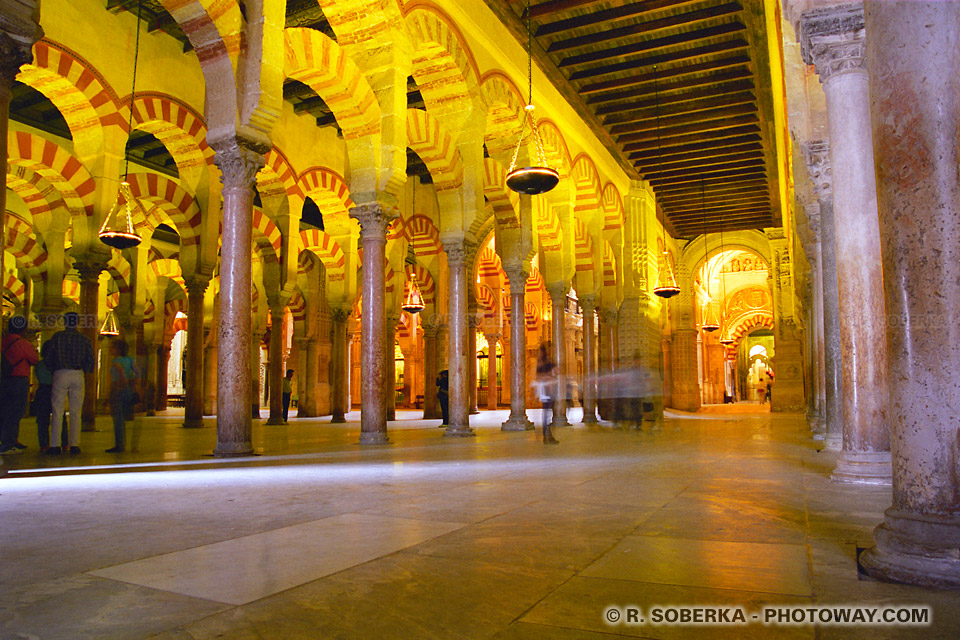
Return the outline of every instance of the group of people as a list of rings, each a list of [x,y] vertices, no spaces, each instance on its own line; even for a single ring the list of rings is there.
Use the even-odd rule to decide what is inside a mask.
[[[29,323],[24,316],[11,316],[0,350],[2,373],[0,377],[0,404],[3,408],[0,435],[0,455],[22,454],[28,447],[19,441],[20,423],[29,404],[31,367],[38,382],[32,405],[37,419],[38,441],[41,452],[50,455],[60,455],[68,450],[72,454],[80,454],[81,415],[85,390],[84,374],[95,371],[96,359],[93,346],[88,338],[79,332],[80,316],[72,311],[63,315],[63,329],[46,341],[38,354],[33,337],[28,334]],[[128,343],[118,339],[111,342],[110,387],[110,403],[114,426],[115,446],[105,451],[111,454],[126,451],[125,421],[131,419],[139,370],[128,353]]]

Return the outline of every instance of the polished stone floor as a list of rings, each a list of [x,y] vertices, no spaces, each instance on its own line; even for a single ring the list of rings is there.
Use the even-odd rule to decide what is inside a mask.
[[[184,430],[175,414],[137,420],[138,452],[103,454],[113,443],[108,420],[82,438],[83,454],[53,458],[37,455],[31,421],[24,420],[21,440],[31,446],[26,454],[5,459],[10,473],[0,484],[0,639],[156,639],[160,640],[326,638],[495,639],[706,638],[960,638],[960,592],[940,592],[857,579],[856,549],[871,544],[871,531],[890,502],[890,489],[833,485],[828,479],[836,454],[818,451],[801,416],[762,413],[746,406],[743,413],[670,413],[661,431],[577,425],[557,430],[560,446],[544,447],[535,433],[504,433],[498,429],[508,412],[484,412],[471,418],[477,438],[444,439],[436,421],[421,421],[402,410],[390,428],[391,445],[360,447],[355,412],[344,426],[321,419],[295,419],[283,426],[254,425],[255,458],[213,460],[214,428]],[[609,624],[603,619],[610,607],[650,609],[670,605],[741,607],[749,615],[771,605],[929,606],[934,620],[931,626],[718,626]]]

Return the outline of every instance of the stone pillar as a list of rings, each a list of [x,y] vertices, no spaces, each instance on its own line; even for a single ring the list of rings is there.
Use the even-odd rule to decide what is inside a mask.
[[[348,373],[347,363],[348,359],[347,342],[347,323],[350,313],[350,308],[333,308],[332,313],[332,371],[333,375],[332,388],[332,423],[345,423],[345,413],[349,411],[348,384]]]
[[[80,276],[80,302],[79,306],[81,322],[79,332],[87,337],[94,349],[95,361],[95,368],[93,372],[85,374],[84,379],[85,390],[82,411],[82,431],[95,431],[95,422],[99,373],[99,360],[97,355],[99,336],[99,277],[104,265],[94,262],[79,262],[74,265]]]
[[[157,411],[163,411],[167,409],[168,370],[171,348],[168,343],[159,347],[157,362]]]
[[[824,370],[825,415],[826,429],[825,445],[828,450],[839,451],[842,446],[843,416],[843,389],[841,365],[842,357],[840,331],[840,317],[832,183],[829,143],[825,141],[814,141],[807,144],[804,149],[807,168],[814,186],[820,209],[821,252]]]
[[[600,411],[600,417],[605,420],[614,420],[616,411],[616,400],[614,396],[615,386],[611,379],[617,368],[617,342],[616,333],[617,309],[612,308],[601,308],[598,313],[600,320],[600,337],[601,349],[599,354],[601,363],[600,369],[603,380],[598,386],[600,398],[598,403]]]
[[[386,405],[385,409],[386,413],[386,420],[391,421],[396,420],[396,360],[395,356],[396,336],[396,331],[399,321],[399,317],[394,313],[388,313],[386,317],[385,336],[385,345],[386,383],[384,400]]]
[[[885,292],[888,305],[887,342],[890,358],[890,419],[893,462],[893,503],[874,535],[876,546],[861,556],[861,563],[869,574],[882,579],[938,588],[960,588],[960,472],[960,425],[957,418],[957,399],[960,395],[960,345],[953,336],[960,311],[960,183],[957,168],[960,164],[960,47],[957,28],[960,23],[960,4],[953,2],[867,2],[866,7],[867,40],[884,44],[869,50],[870,94],[876,161]]]
[[[307,338],[299,341],[297,345],[303,355],[303,368],[295,373],[297,379],[298,395],[298,416],[307,417],[315,417],[320,415],[318,408],[319,401],[318,397],[319,359],[320,344],[317,338]],[[299,356],[294,362],[300,367]]]
[[[204,327],[203,308],[204,296],[208,283],[207,279],[189,278],[186,282],[188,308],[187,313],[187,357],[184,406],[185,412],[183,428],[195,428],[203,426],[203,376],[204,368],[203,357]]]
[[[262,336],[259,332],[254,331],[250,348],[251,378],[250,396],[251,398],[251,415],[252,419],[260,419],[261,394],[260,383],[260,371]]]
[[[469,401],[468,399],[469,413],[472,415],[480,413],[477,404],[478,387],[477,334],[478,325],[476,308],[468,303],[467,320],[467,356]]]
[[[213,415],[217,413],[217,378],[218,350],[215,342],[204,346],[204,354],[203,387],[204,391],[203,402],[203,415]]]
[[[144,398],[146,412],[148,416],[152,416],[156,414],[157,407],[158,387],[158,381],[157,377],[158,371],[157,363],[158,359],[158,351],[159,345],[153,344],[148,344],[147,349],[146,367],[145,371],[146,389]]]
[[[437,338],[439,331],[439,326],[435,324],[423,326],[424,338],[424,364],[423,368],[424,390],[423,419],[435,419],[440,417],[437,399],[436,379],[438,375]]]
[[[597,377],[596,346],[596,338],[594,332],[594,320],[596,308],[596,296],[588,294],[581,297],[580,302],[582,308],[583,330],[584,377],[584,392],[583,423],[597,423],[596,404],[596,383]]]
[[[380,202],[356,206],[350,210],[350,216],[360,222],[364,254],[364,264],[362,273],[361,362],[361,444],[388,444],[386,405],[384,395],[387,389],[387,355],[384,351],[385,343],[385,257],[386,229],[392,217]]]
[[[252,437],[251,356],[252,328],[251,281],[253,188],[256,174],[264,165],[263,150],[242,147],[233,142],[216,149],[215,162],[221,171],[223,210],[217,349],[218,353],[217,382],[217,444],[213,454],[218,457],[253,455]]]
[[[444,434],[446,436],[475,436],[474,432],[469,425],[469,377],[467,369],[467,284],[466,272],[467,253],[461,241],[443,243],[447,261],[450,281],[448,291],[448,300],[449,344],[448,348],[449,394],[449,423]]]
[[[546,287],[550,296],[552,305],[552,327],[553,357],[558,375],[557,380],[557,397],[554,403],[552,426],[569,426],[566,416],[567,400],[566,377],[567,373],[565,308],[568,285],[564,282],[553,282]]]
[[[497,410],[498,406],[498,388],[496,370],[497,361],[496,352],[496,346],[500,339],[500,334],[484,334],[488,344],[488,363],[487,390],[487,410]]]
[[[271,325],[269,341],[269,362],[268,367],[269,383],[269,417],[266,424],[271,425],[283,424],[282,405],[282,381],[285,376],[283,361],[283,320],[285,306],[281,303],[270,304]],[[302,376],[300,380],[305,380],[308,385],[312,381],[308,376]]]
[[[873,141],[870,124],[869,79],[865,63],[865,37],[862,5],[855,3],[805,12],[800,21],[801,47],[805,62],[815,64],[825,92],[830,134],[830,154],[834,203],[834,216],[841,330],[843,390],[843,447],[832,478],[840,482],[886,484],[891,482],[888,381],[880,243]]]
[[[526,332],[525,309],[525,288],[529,273],[521,267],[511,265],[506,269],[511,297],[511,313],[510,324],[511,330],[510,353],[510,386],[511,412],[509,418],[502,424],[501,430],[508,431],[534,430],[534,424],[526,416],[526,394],[527,390],[526,371]]]

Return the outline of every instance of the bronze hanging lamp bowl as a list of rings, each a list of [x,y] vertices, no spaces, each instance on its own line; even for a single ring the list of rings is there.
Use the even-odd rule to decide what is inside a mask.
[[[664,250],[662,256],[662,266],[658,270],[658,278],[652,293],[662,298],[668,299],[680,293],[680,289],[677,283],[675,275],[671,266],[668,253],[666,249],[666,212],[661,209],[663,214],[662,233]],[[663,175],[659,115],[659,97],[657,77],[657,66],[654,65],[655,98],[656,114],[656,130],[658,165],[658,175],[662,193]]]
[[[146,217],[143,207],[135,198],[132,193],[128,182],[122,181],[119,189],[117,199],[111,208],[98,234],[100,241],[113,248],[121,250],[138,246],[141,242],[141,237],[136,231],[133,225],[133,218],[135,213],[141,219]]]
[[[99,337],[115,337],[120,335],[118,323],[113,309],[108,309],[105,319],[99,331]]]
[[[425,308],[424,300],[418,285],[417,279],[415,274],[411,273],[407,294],[403,303],[400,309],[412,314],[417,314]]]
[[[719,340],[720,344],[727,346],[734,344],[734,339],[730,337],[721,337]]]
[[[677,284],[673,271],[670,266],[668,253],[665,250],[661,258],[663,265],[659,270],[658,279],[656,285],[653,290],[654,294],[660,297],[668,299],[680,293],[680,289]]]

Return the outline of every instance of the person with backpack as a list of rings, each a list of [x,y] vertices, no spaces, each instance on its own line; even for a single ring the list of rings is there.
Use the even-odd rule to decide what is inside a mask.
[[[19,442],[20,421],[24,414],[28,403],[30,382],[30,367],[35,366],[39,361],[37,350],[31,342],[23,337],[28,324],[27,319],[22,316],[13,316],[8,323],[8,331],[0,343],[2,354],[0,358],[0,404],[3,408],[2,415],[2,429],[0,429],[0,455],[21,454],[28,447]]]
[[[57,426],[61,421],[69,401],[69,437],[70,453],[75,454],[81,453],[79,445],[84,394],[84,373],[94,372],[96,363],[93,348],[89,339],[78,331],[80,316],[75,312],[68,312],[63,315],[65,328],[52,336],[42,347],[41,354],[47,366],[53,373],[52,400],[53,415],[52,424]],[[49,455],[61,455],[61,446],[52,446],[45,452]]]

